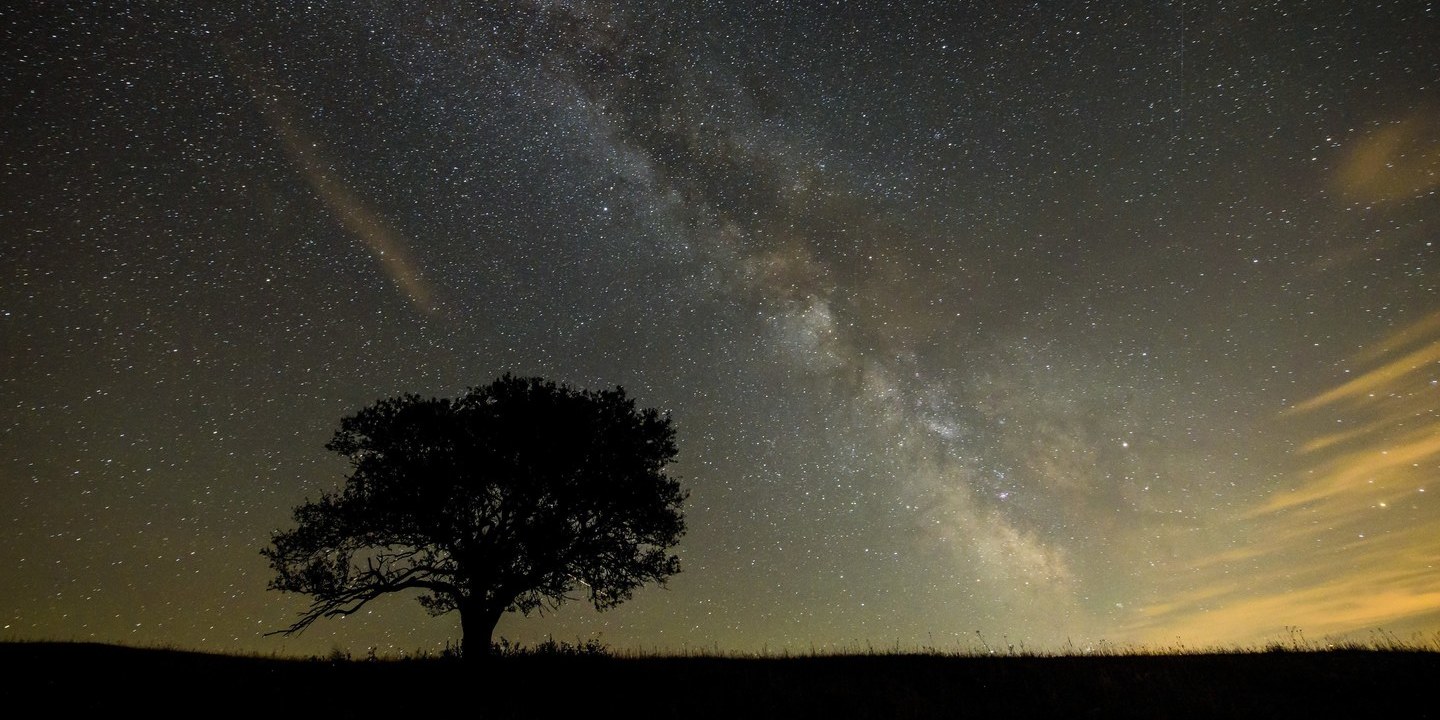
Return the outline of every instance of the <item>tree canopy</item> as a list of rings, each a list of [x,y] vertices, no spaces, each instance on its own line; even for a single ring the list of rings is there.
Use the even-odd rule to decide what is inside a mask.
[[[488,654],[494,627],[504,612],[552,608],[582,596],[601,611],[621,603],[646,582],[661,584],[680,569],[678,558],[669,552],[685,531],[681,506],[687,494],[664,469],[677,455],[672,419],[654,409],[638,409],[622,388],[597,391],[579,390],[542,379],[505,376],[484,387],[472,388],[453,400],[411,395],[381,400],[344,419],[326,448],[348,458],[352,467],[342,490],[295,507],[295,529],[277,531],[262,552],[275,572],[270,588],[313,596],[309,609],[281,634],[299,633],[320,618],[350,615],[385,594],[418,589],[421,604],[434,615],[459,612],[466,655]]]

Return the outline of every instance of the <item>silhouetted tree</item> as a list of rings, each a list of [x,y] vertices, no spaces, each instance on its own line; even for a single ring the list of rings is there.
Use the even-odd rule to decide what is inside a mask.
[[[310,608],[282,634],[299,633],[319,618],[349,615],[384,594],[414,589],[424,592],[419,601],[435,616],[457,610],[461,619],[463,652],[472,657],[490,652],[493,629],[504,612],[556,608],[579,591],[600,611],[620,604],[648,580],[661,584],[680,569],[678,558],[667,552],[685,531],[681,506],[686,494],[664,469],[677,453],[671,419],[653,409],[638,410],[622,389],[584,392],[538,378],[518,378],[507,375],[484,387],[471,389],[456,399],[426,399],[413,395],[381,400],[344,419],[326,448],[348,457],[353,468],[342,490],[295,508],[296,529],[276,532],[263,552],[276,574],[269,587],[313,596]]]

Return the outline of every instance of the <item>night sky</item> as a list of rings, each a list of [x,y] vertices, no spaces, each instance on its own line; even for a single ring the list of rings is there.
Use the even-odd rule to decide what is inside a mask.
[[[185,3],[25,3],[0,11],[0,179],[0,640],[83,640],[285,654],[437,651],[459,636],[457,617],[430,618],[410,597],[391,597],[346,620],[321,621],[297,638],[262,636],[291,624],[307,599],[266,590],[271,574],[259,551],[299,503],[341,485],[348,464],[322,448],[344,415],[401,392],[448,397],[512,371],[595,389],[621,384],[640,404],[673,413],[689,531],[678,549],[684,572],[605,614],[577,602],[547,617],[506,616],[496,632],[513,640],[599,638],[616,649],[729,652],[1002,647],[1076,652],[1106,642],[1195,647],[1386,633],[1435,636],[1440,618],[1440,4],[1424,2],[1191,2],[678,2],[641,10],[642,3],[287,3],[257,11],[192,9]]]

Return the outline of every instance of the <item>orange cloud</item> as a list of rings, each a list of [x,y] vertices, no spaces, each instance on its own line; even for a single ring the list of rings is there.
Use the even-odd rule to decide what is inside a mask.
[[[1440,339],[1429,345],[1366,373],[1340,386],[1294,406],[1291,412],[1305,412],[1346,400],[1368,402],[1383,390],[1393,390],[1398,383],[1411,374],[1427,370],[1433,370],[1433,365],[1440,361]]]
[[[1430,627],[1440,616],[1440,534],[1434,533],[1440,507],[1425,491],[1440,460],[1440,420],[1433,416],[1437,398],[1432,383],[1440,357],[1440,316],[1437,312],[1385,338],[1356,356],[1355,361],[1374,366],[1354,379],[1299,403],[1279,416],[1288,431],[1302,433],[1306,427],[1332,428],[1337,420],[1350,430],[1323,433],[1297,443],[1299,464],[1289,486],[1222,518],[1208,535],[1225,546],[1192,543],[1193,555],[1176,561],[1183,570],[1157,591],[1156,601],[1142,607],[1130,630],[1143,643],[1204,642],[1219,645],[1283,640],[1286,626],[1300,626],[1312,639],[1409,626]]]
[[[281,141],[287,156],[342,226],[361,242],[377,260],[384,271],[406,296],[414,307],[425,313],[434,312],[433,291],[410,256],[405,239],[340,180],[330,164],[321,157],[318,143],[292,119],[293,114],[286,109],[289,104],[274,87],[264,90],[248,70],[249,65],[239,60],[234,46],[227,46],[228,55],[246,80],[256,104]]]
[[[1335,174],[1335,183],[1343,195],[1355,200],[1367,202],[1393,201],[1414,198],[1440,186],[1440,125],[1435,112],[1423,111],[1375,130],[1354,142]]]

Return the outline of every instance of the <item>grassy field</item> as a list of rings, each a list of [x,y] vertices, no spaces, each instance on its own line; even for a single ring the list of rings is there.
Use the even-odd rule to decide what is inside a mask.
[[[442,713],[467,718],[596,717],[657,718],[952,718],[1075,717],[1131,718],[1440,717],[1440,653],[1425,650],[1363,649],[1082,656],[978,656],[891,654],[762,658],[704,657],[513,656],[469,664],[438,658],[401,660],[289,659],[208,654],[96,644],[0,642],[0,684],[11,707],[38,711],[188,713],[227,716],[375,716]]]

